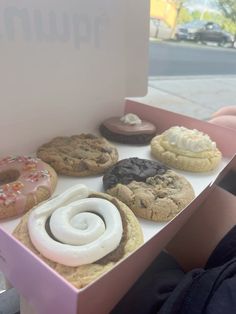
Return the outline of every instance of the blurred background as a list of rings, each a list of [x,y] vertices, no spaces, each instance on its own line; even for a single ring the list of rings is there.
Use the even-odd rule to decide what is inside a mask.
[[[200,0],[196,1],[190,0],[151,0],[150,21],[150,41],[149,76],[183,75],[221,75],[236,74],[236,65],[235,61],[236,51],[236,0]]]
[[[200,0],[196,1],[190,0],[151,0],[151,10],[150,35],[154,38],[163,37],[167,39],[181,39],[181,38],[178,34],[179,28],[192,29],[196,29],[196,31],[204,26],[208,21],[219,26],[218,31],[222,30],[234,37],[236,34],[236,0]],[[191,37],[187,36],[182,39],[197,39],[195,36]],[[217,36],[215,36],[216,40]]]

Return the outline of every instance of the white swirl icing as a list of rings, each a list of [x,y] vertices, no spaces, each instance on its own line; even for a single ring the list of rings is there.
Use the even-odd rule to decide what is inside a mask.
[[[138,125],[142,124],[142,120],[136,115],[132,113],[128,113],[119,119],[121,120],[121,121],[126,124],[134,125]]]
[[[192,151],[190,152],[200,152],[208,150],[216,149],[216,143],[212,141],[208,135],[201,132],[195,129],[191,130],[184,127],[174,126],[169,129],[163,133],[165,139],[172,145],[174,145],[180,149]]]
[[[67,190],[58,196],[44,203],[33,210],[30,215],[28,222],[28,227],[31,240],[38,251],[47,258],[58,263],[68,266],[77,266],[92,263],[100,259],[117,248],[121,240],[123,231],[122,222],[119,211],[112,203],[107,200],[99,198],[87,198],[90,192],[86,186],[79,184]],[[46,222],[50,216],[50,229],[55,239],[51,238],[46,230]]]

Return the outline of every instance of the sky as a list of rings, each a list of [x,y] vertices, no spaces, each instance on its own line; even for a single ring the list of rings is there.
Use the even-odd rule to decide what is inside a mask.
[[[201,10],[205,9],[210,10],[215,10],[217,9],[216,2],[215,0],[189,0],[187,5],[186,6],[191,10]]]

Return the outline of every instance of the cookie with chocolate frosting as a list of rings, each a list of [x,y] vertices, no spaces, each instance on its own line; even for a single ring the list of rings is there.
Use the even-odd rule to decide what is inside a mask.
[[[117,198],[127,205],[137,216],[151,220],[158,221],[168,221],[174,217],[185,207],[192,201],[195,196],[193,188],[186,178],[180,175],[157,161],[135,158],[128,158],[120,161],[107,171],[103,177],[103,186],[107,193]]]
[[[141,119],[136,115],[132,113],[129,113],[122,117],[112,117],[105,120],[100,126],[100,131],[103,136],[112,141],[123,143],[132,144],[145,144],[149,143],[152,138],[156,135],[156,126],[152,123]]]
[[[154,137],[151,142],[151,151],[153,156],[158,160],[164,163],[169,166],[179,169],[194,172],[205,172],[210,171],[216,168],[221,160],[222,156],[214,141],[212,141],[208,135],[195,129],[188,129],[184,127],[177,126],[173,126],[160,135]]]

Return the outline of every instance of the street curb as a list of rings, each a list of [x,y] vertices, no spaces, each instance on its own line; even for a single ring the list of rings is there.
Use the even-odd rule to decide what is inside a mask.
[[[148,77],[148,81],[154,81],[159,80],[157,81],[164,80],[210,80],[208,79],[213,80],[225,79],[229,80],[231,79],[235,80],[236,79],[236,75],[227,74],[225,75],[197,75],[183,76],[185,75],[174,76],[168,75],[170,76],[150,76]]]
[[[236,47],[232,48],[228,47],[219,47],[216,45],[209,44],[203,45],[205,44],[199,44],[189,41],[177,41],[173,39],[167,39],[163,38],[151,39],[149,37],[149,43],[163,43],[167,45],[181,45],[187,48],[189,48],[193,47],[197,49],[206,49],[204,50],[220,49],[221,51],[234,52],[236,48]]]

